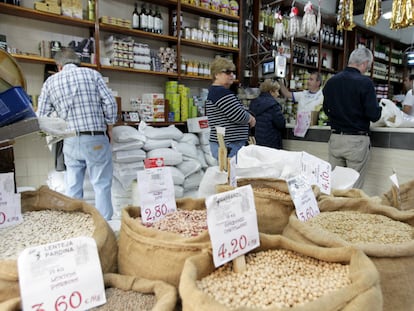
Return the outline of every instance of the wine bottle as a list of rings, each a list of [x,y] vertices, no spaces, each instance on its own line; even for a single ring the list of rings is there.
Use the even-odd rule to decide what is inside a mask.
[[[155,13],[154,24],[154,28],[156,33],[161,34],[163,33],[163,21],[162,16],[161,14],[158,6],[156,6]]]
[[[139,18],[140,22],[140,30],[147,31],[148,31],[148,15],[147,15],[145,3],[142,3],[141,10]]]
[[[139,14],[137,8],[137,3],[135,3],[135,5],[132,15],[132,28],[135,29],[139,29],[140,25],[139,24]]]
[[[147,31],[150,32],[154,32],[154,13],[150,4],[149,6],[149,10],[147,16]]]

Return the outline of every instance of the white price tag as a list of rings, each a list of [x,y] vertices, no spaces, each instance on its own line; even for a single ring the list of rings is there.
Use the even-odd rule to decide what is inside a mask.
[[[302,175],[297,176],[287,180],[289,191],[295,206],[296,214],[300,221],[306,221],[314,217],[320,213],[315,196],[310,186]]]
[[[152,223],[163,218],[168,214],[177,210],[176,206],[175,197],[174,185],[170,168],[168,167],[158,167],[142,170],[144,171],[138,171],[138,187],[140,199],[142,223]]]
[[[330,163],[323,160],[305,152],[302,152],[302,173],[306,178],[309,185],[317,185],[324,194],[330,194],[331,190],[331,167]]]
[[[19,281],[23,310],[42,311],[52,310],[57,311],[83,311],[106,303],[105,291],[100,261],[95,240],[88,237],[80,237],[28,248],[20,254],[18,260],[18,267]]]
[[[233,190],[213,195],[206,198],[207,218],[208,228],[211,240],[213,252],[213,259],[215,267],[222,265],[246,253],[260,245],[256,211],[252,187],[247,185]]]
[[[0,176],[0,228],[3,228],[21,223],[23,220],[21,213],[21,198],[20,194],[14,193],[14,173],[2,173]]]

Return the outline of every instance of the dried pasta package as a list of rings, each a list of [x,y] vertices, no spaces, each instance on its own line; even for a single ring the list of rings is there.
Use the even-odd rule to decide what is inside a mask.
[[[321,311],[354,310],[375,311],[382,310],[382,300],[378,272],[372,262],[362,251],[350,247],[328,248],[307,245],[296,242],[279,235],[272,235],[260,234],[260,247],[245,255],[246,270],[237,272],[233,271],[232,261],[215,269],[212,254],[204,253],[193,256],[186,260],[180,280],[179,292],[184,310],[189,311],[258,311],[262,310],[271,311]]]
[[[355,247],[363,251],[374,263],[380,275],[380,281],[384,304],[384,310],[410,310],[414,304],[414,298],[412,294],[412,287],[414,283],[414,210],[408,211],[400,211],[392,207],[379,204],[377,200],[363,198],[327,197],[317,202],[321,213],[313,218],[305,222],[300,221],[293,212],[289,219],[289,222],[282,235],[299,242],[327,248],[349,246]]]
[[[118,244],[119,248],[118,257],[119,273],[154,280],[160,280],[178,287],[184,261],[189,257],[211,248],[210,237],[207,228],[207,219],[204,199],[183,198],[176,200],[177,212],[171,213],[164,218],[151,224],[142,224],[141,208],[130,206],[122,209],[121,227]]]
[[[73,199],[52,190],[43,185],[39,190],[22,192],[21,198],[23,222],[18,225],[0,229],[1,244],[0,249],[0,303],[20,295],[17,261],[19,253],[26,248],[82,236],[88,236],[95,239],[103,273],[115,272],[117,268],[117,244],[115,234],[96,208],[80,200]]]
[[[294,211],[294,205],[288,189],[286,181],[281,179],[265,178],[242,178],[237,181],[238,186],[244,186],[250,184],[253,189],[254,198],[257,216],[259,232],[269,234],[281,234],[289,219],[290,214]],[[216,192],[222,192],[231,190],[235,188],[228,185],[216,185]]]

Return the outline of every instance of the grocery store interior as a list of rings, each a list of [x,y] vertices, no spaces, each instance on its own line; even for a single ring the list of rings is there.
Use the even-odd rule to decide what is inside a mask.
[[[253,143],[241,148],[238,164],[220,163],[211,154],[206,103],[212,80],[210,66],[217,56],[223,57],[235,64],[234,81],[230,88],[245,109],[260,93],[259,85],[267,79],[285,84],[289,92],[306,92],[312,73],[320,73],[322,89],[326,82],[345,68],[351,52],[358,47],[369,48],[373,55],[372,65],[364,74],[372,80],[377,100],[393,112],[372,123],[369,133],[371,151],[363,187],[359,189],[352,188],[357,176],[348,170],[332,174],[332,191],[337,186],[337,197],[313,188],[320,210],[335,211],[346,205],[345,210],[355,211],[362,205],[365,213],[384,215],[409,227],[413,226],[411,183],[414,175],[414,116],[403,113],[402,106],[410,88],[404,81],[414,74],[414,2],[409,0],[139,0],[0,0],[0,173],[13,173],[15,187],[28,202],[39,204],[34,210],[42,210],[44,201],[79,209],[93,216],[93,226],[107,228],[100,233],[98,250],[103,272],[121,272],[119,275],[106,275],[105,280],[125,289],[136,281],[132,276],[149,278],[134,285],[144,292],[156,292],[157,300],[142,302],[143,305],[159,305],[152,310],[238,310],[240,306],[273,310],[309,303],[309,310],[364,310],[407,311],[413,308],[412,286],[414,279],[412,228],[385,228],[384,220],[355,218],[325,219],[326,224],[333,223],[341,233],[356,233],[350,238],[366,252],[351,249],[348,242],[305,226],[293,218],[293,201],[283,177],[301,170],[316,177],[317,185],[322,185],[322,172],[329,158],[330,123],[321,105],[313,110],[303,135],[297,135],[298,103],[280,93],[277,99],[286,124],[282,131],[283,149],[261,149]],[[328,261],[331,265],[306,267],[323,282],[287,284],[276,294],[253,286],[256,302],[251,304],[241,286],[233,283],[227,290],[211,285],[222,283],[217,275],[202,283],[194,280],[195,266],[205,273],[214,271],[209,253],[210,241],[205,223],[194,225],[186,238],[147,233],[154,229],[133,222],[141,215],[137,207],[141,203],[136,173],[144,170],[144,159],[161,158],[171,169],[174,193],[178,208],[185,210],[206,210],[204,198],[218,191],[229,190],[230,166],[236,169],[236,177],[254,187],[260,234],[265,233],[270,237],[260,237],[260,250],[284,248],[288,253],[270,255],[261,260],[257,254],[258,265],[253,273],[267,282],[266,275],[284,275],[292,272],[269,270],[270,263],[286,258],[297,265],[309,265],[293,252]],[[117,121],[114,127],[112,197],[114,211],[109,228],[94,208],[95,196],[90,181],[84,180],[83,200],[65,201],[65,172],[57,142],[61,137],[52,135],[41,128],[35,114],[40,93],[46,79],[58,71],[53,56],[64,47],[72,47],[81,56],[81,66],[94,69],[102,75],[117,104]],[[21,303],[16,292],[17,280],[0,282],[0,310],[17,310]],[[30,117],[6,122],[1,118],[5,107],[18,100],[27,101]],[[69,227],[90,236],[89,220],[72,219]],[[0,256],[0,262],[6,261],[4,272],[0,266],[0,279],[17,268]],[[245,213],[250,197],[240,190],[240,210]],[[177,232],[181,220],[172,218],[162,225]],[[375,240],[382,231],[384,245],[368,241],[372,227]],[[239,219],[231,219],[228,231],[244,227]],[[207,291],[223,292],[213,299],[200,292],[202,287]],[[274,296],[284,297],[278,306],[267,298]],[[260,236],[249,237],[249,245],[257,245]],[[45,227],[45,219],[34,218],[33,222]],[[55,220],[56,232],[67,226]],[[353,227],[357,221],[366,224],[364,228]],[[221,253],[224,258],[227,251],[222,243]],[[132,140],[138,147],[126,148]],[[244,244],[244,234],[236,243]],[[161,283],[152,283],[149,279],[160,279]],[[149,246],[155,236],[160,240]],[[309,248],[300,242],[315,244]],[[274,204],[279,211],[269,209]]]

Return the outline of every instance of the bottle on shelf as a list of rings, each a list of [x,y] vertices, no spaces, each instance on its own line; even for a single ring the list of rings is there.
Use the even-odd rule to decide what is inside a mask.
[[[327,57],[326,53],[323,53],[323,55],[321,61],[321,65],[323,68],[327,68]]]
[[[134,9],[132,15],[132,28],[135,29],[139,29],[140,25],[139,20],[139,15],[137,7],[137,3],[135,3]]]
[[[161,34],[163,33],[163,21],[162,16],[161,14],[158,6],[156,6],[154,20],[154,29],[156,33]]]
[[[155,32],[154,29],[154,17],[155,13],[153,12],[152,7],[153,6],[149,5],[149,8],[147,16],[147,31],[150,32]]]
[[[88,20],[93,21],[95,20],[95,0],[88,0]]]
[[[141,8],[140,17],[139,15],[140,25],[140,30],[147,31],[148,29],[148,15],[146,10],[146,6],[145,3],[142,3]]]

